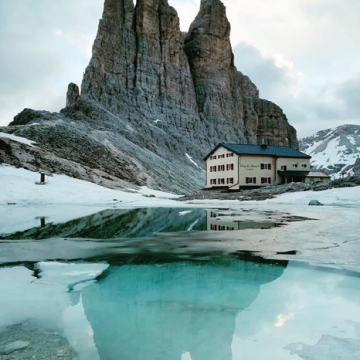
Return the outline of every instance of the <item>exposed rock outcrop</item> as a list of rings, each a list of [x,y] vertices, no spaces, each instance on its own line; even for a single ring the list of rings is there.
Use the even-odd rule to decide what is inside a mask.
[[[85,73],[82,85],[82,98],[94,100],[113,113],[131,117],[134,110],[153,113],[156,118],[175,124],[177,117],[180,123],[182,119],[187,122],[197,118],[197,107],[194,88],[187,58],[183,50],[183,43],[177,12],[164,0],[139,0],[135,9],[132,0],[106,0],[103,18],[100,22],[98,33],[93,49],[93,56]]]
[[[70,107],[76,104],[77,102],[80,98],[80,91],[79,87],[75,84],[74,83],[70,83],[68,87],[68,89],[66,99],[66,107]]]
[[[223,125],[241,129],[248,143],[260,143],[264,141],[269,144],[286,145],[297,147],[296,131],[289,125],[286,117],[278,106],[269,102],[259,99],[259,91],[249,78],[238,72],[234,64],[234,57],[230,41],[230,24],[226,16],[226,9],[220,0],[202,0],[200,11],[191,26],[185,40],[184,48],[188,56],[194,81],[199,112],[203,118],[215,124],[220,119]]]
[[[176,192],[194,191],[203,185],[205,174],[189,160],[189,155],[198,165],[203,166],[202,157],[218,142],[258,143],[265,142],[271,144],[297,146],[296,130],[290,126],[282,110],[274,104],[259,98],[259,91],[249,78],[236,70],[230,40],[230,25],[226,17],[225,7],[220,0],[202,0],[200,11],[187,34],[181,33],[177,12],[169,5],[167,0],[138,0],[135,7],[132,0],[105,0],[104,10],[93,48],[93,55],[84,75],[80,92],[78,86],[72,83],[68,87],[66,106],[58,115],[26,109],[9,125],[21,127],[5,130],[33,139],[54,156],[73,161],[83,167],[93,167],[128,182]],[[98,149],[99,144],[107,149],[102,157],[97,150],[95,161],[90,148]],[[122,170],[104,164],[107,160],[112,163],[126,164]]]

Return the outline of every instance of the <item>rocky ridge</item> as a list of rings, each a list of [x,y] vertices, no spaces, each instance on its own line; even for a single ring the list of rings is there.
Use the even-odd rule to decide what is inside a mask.
[[[360,176],[360,125],[343,125],[338,127],[317,132],[315,135],[301,139],[300,142],[300,150],[312,156],[311,164],[314,170],[322,171],[330,175],[335,178],[354,176]]]
[[[249,79],[236,69],[230,41],[230,25],[227,19],[225,7],[220,0],[202,0],[200,10],[187,34],[181,34],[177,11],[164,0],[138,0],[135,7],[132,0],[106,0],[103,14],[93,48],[93,55],[85,72],[81,88],[71,82],[68,88],[65,108],[58,113],[52,113],[27,109],[15,117],[9,127],[0,130],[36,141],[42,156],[32,154],[33,149],[15,145],[9,140],[3,140],[3,147],[11,146],[7,151],[0,149],[0,162],[50,172],[59,172],[113,187],[124,187],[124,183],[139,185],[180,193],[187,193],[201,188],[204,182],[203,157],[216,144],[221,142],[252,143],[265,143],[298,147],[295,129],[289,124],[283,111],[273,103],[260,98],[258,89]]]

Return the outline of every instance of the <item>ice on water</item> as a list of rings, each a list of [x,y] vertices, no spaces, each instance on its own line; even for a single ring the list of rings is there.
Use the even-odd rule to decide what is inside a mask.
[[[285,262],[277,263],[259,263],[235,260],[213,262],[135,263],[109,266],[104,263],[38,263],[34,272],[22,266],[0,269],[0,307],[1,331],[7,326],[27,322],[39,328],[53,329],[65,336],[78,355],[79,360],[145,359],[154,360],[188,359],[197,360],[236,360],[244,359],[285,360],[304,359],[319,360],[330,359],[333,352],[342,353],[347,360],[355,360],[360,348],[360,278],[343,274],[319,270],[309,267],[299,267]],[[40,270],[39,279],[33,276]],[[76,288],[75,284],[88,284]]]

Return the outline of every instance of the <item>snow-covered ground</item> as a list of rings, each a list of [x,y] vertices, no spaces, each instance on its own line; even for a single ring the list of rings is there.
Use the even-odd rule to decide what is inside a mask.
[[[317,200],[327,205],[336,206],[360,206],[360,186],[357,187],[343,188],[336,188],[323,191],[311,191],[290,193],[281,195],[276,198],[265,201],[265,203],[270,204],[285,204],[304,205],[308,205],[311,200]]]
[[[179,196],[143,187],[136,192],[132,191],[128,192],[110,189],[91,183],[62,175],[55,175],[51,177],[46,177],[46,185],[39,185],[35,184],[40,180],[40,174],[29,171],[8,166],[0,166],[0,234],[17,232],[39,226],[41,218],[45,218],[47,223],[63,223],[75,219],[91,215],[107,208],[158,207],[182,207],[182,203],[173,200]]]
[[[55,175],[51,177],[46,177],[46,185],[38,185],[40,178],[40,174],[23,169],[19,169],[9,166],[0,166],[0,205],[16,204],[21,205],[79,205],[114,206],[168,206],[175,205],[175,201],[171,200],[179,197],[177,195],[151,190],[145,187],[141,188],[137,193],[126,192],[110,189],[88,182],[72,178],[65,175]],[[156,198],[149,198],[142,195],[154,195]]]

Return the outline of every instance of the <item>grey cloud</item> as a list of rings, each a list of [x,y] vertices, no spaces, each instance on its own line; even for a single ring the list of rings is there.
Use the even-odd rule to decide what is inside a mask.
[[[102,1],[96,0],[39,0],[35,1],[19,0],[4,1],[0,0],[0,7],[0,80],[0,125],[7,125],[17,113],[25,107],[32,107],[54,111],[64,106],[66,86],[70,81],[79,81],[83,71],[89,60],[89,56],[86,52],[94,37],[102,9]]]
[[[260,93],[262,97],[270,99],[272,96],[279,91],[279,87],[288,86],[288,82],[286,78],[286,72],[282,69],[275,66],[274,61],[269,58],[265,58],[257,48],[246,43],[240,43],[233,48],[236,66],[239,70],[250,77],[253,82],[260,88]]]
[[[336,92],[337,95],[344,105],[348,110],[350,112],[351,116],[360,117],[360,74],[358,77],[351,79],[345,81],[337,87]]]
[[[288,78],[286,69],[277,67],[273,59],[264,57],[258,49],[246,43],[240,43],[234,48],[235,62],[239,70],[250,77],[256,84],[259,88],[261,97],[265,98],[274,102],[283,108],[289,119],[290,123],[296,127],[300,136],[309,135],[314,132],[322,129],[347,123],[360,123],[360,76],[337,84],[325,84],[321,90],[314,94],[304,91],[295,97],[291,90],[291,80]]]

